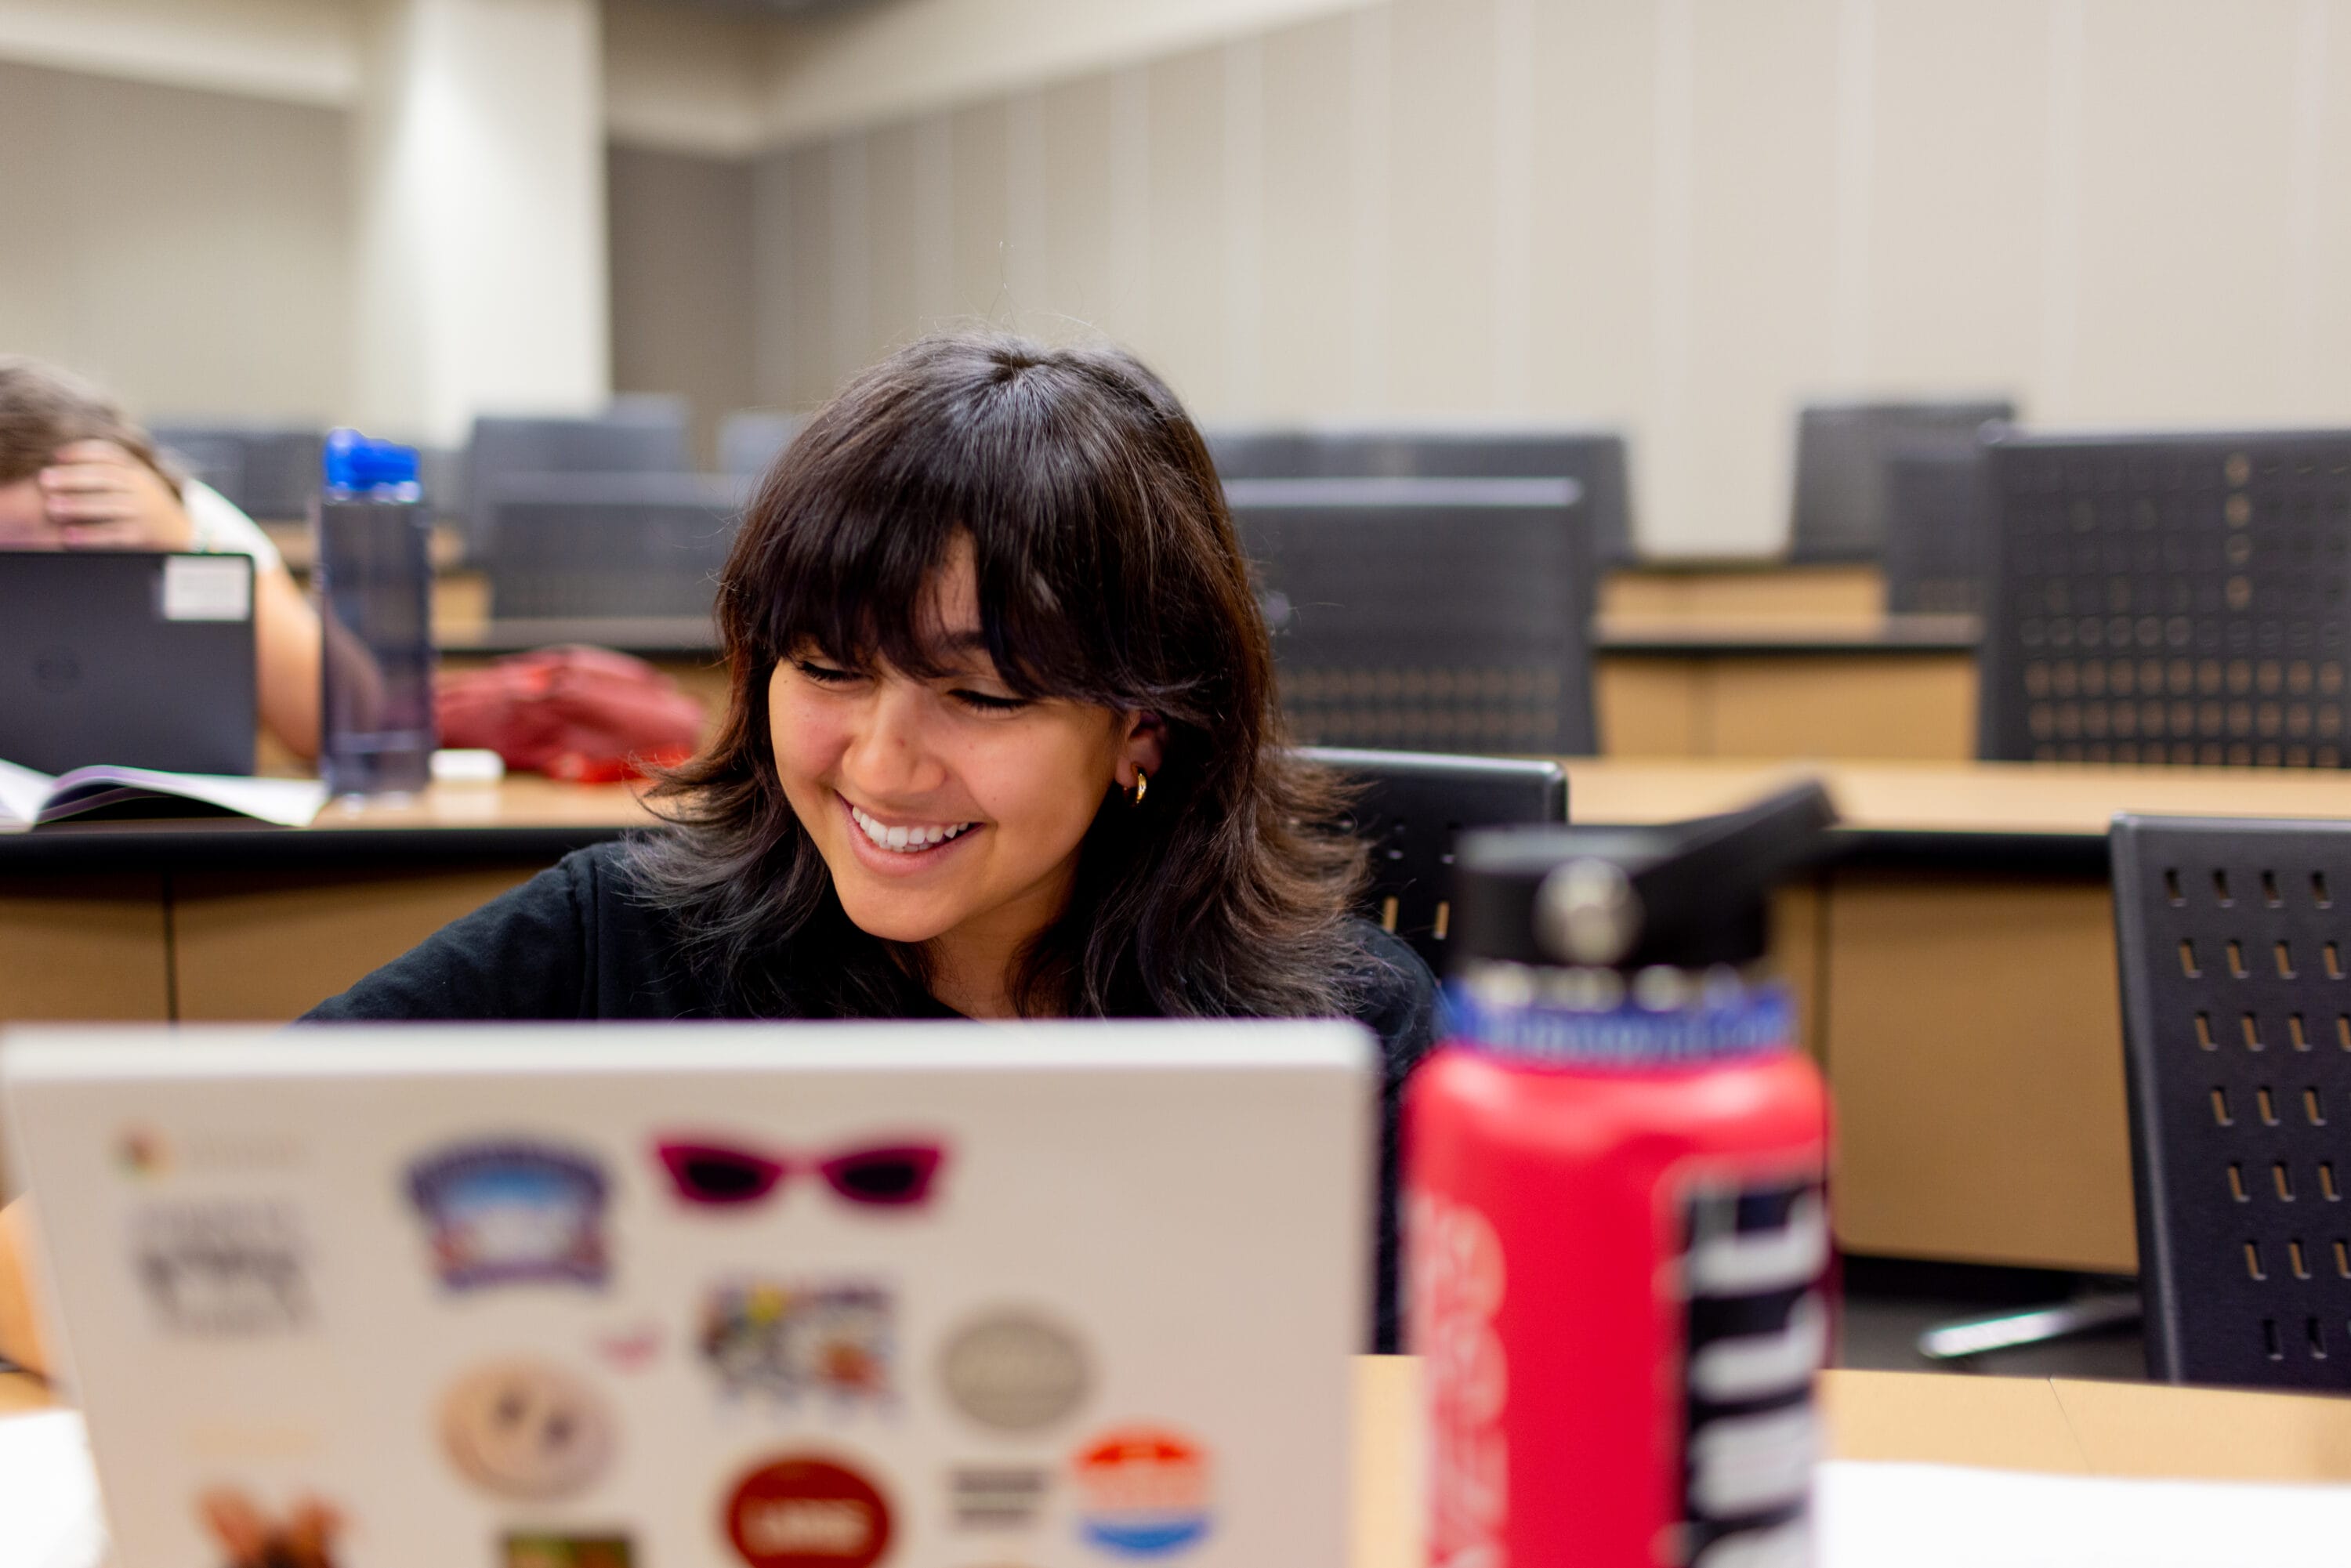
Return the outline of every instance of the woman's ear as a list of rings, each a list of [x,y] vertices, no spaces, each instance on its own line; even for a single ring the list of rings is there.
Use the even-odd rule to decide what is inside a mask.
[[[1165,723],[1153,711],[1137,709],[1123,716],[1124,731],[1114,775],[1118,789],[1130,792],[1134,789],[1138,770],[1155,776],[1161,770],[1165,736]]]

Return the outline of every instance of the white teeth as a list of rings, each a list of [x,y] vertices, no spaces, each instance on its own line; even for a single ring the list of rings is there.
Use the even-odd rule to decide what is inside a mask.
[[[853,820],[872,842],[880,847],[902,852],[915,852],[940,844],[959,835],[974,824],[964,823],[948,826],[915,827],[885,825],[852,804],[851,810]]]

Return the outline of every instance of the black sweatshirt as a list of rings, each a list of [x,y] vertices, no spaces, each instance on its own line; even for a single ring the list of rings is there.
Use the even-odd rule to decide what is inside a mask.
[[[616,841],[573,852],[549,870],[458,920],[306,1015],[305,1021],[472,1020],[659,1020],[744,1019],[758,1016],[732,998],[721,978],[686,961],[671,917],[635,897],[626,847]],[[1352,928],[1375,977],[1352,1016],[1379,1036],[1384,1065],[1374,1297],[1374,1349],[1397,1349],[1397,1133],[1402,1083],[1431,1042],[1434,984],[1427,968],[1406,944],[1364,921]],[[960,1016],[911,986],[903,1017],[949,1019]]]

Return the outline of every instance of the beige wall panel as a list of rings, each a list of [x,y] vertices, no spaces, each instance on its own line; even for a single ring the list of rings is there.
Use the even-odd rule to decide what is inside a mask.
[[[953,214],[951,242],[955,266],[955,308],[959,314],[1008,326],[1020,303],[1009,297],[1007,247],[1008,240],[1007,125],[1006,107],[1000,101],[961,110],[951,116]]]
[[[441,927],[545,869],[534,863],[388,870],[370,874],[225,873],[175,878],[172,918],[179,1015],[183,1020],[283,1021],[290,1019],[402,953]]]
[[[1612,656],[1602,653],[1594,664],[1594,699],[1601,755],[1611,758],[1689,758],[1707,754],[1707,716],[1709,697],[1705,662],[1693,659]]]
[[[769,157],[759,171],[759,220],[757,248],[763,315],[769,318],[760,343],[760,402],[786,407],[810,407],[828,397],[836,381],[832,370],[827,209],[829,192],[827,149],[813,146]]]
[[[1708,697],[1708,755],[1722,757],[1966,761],[1975,753],[1977,674],[1971,653],[1722,656],[1710,661]]]
[[[868,189],[866,210],[870,265],[868,288],[872,355],[876,356],[920,334],[925,325],[918,298],[918,279],[915,143],[913,126],[901,124],[874,131],[866,136],[865,162]]]
[[[1043,140],[1044,214],[1043,260],[1045,290],[1031,327],[1057,341],[1099,335],[1117,341],[1137,302],[1132,283],[1117,277],[1113,260],[1113,77],[1101,75],[1044,91],[1039,106]]]
[[[792,406],[799,402],[797,281],[793,271],[793,240],[799,224],[793,206],[794,161],[790,154],[778,152],[760,158],[753,166],[753,263],[757,319],[752,335],[757,402],[772,406]]]
[[[1260,409],[1270,419],[1326,417],[1349,402],[1354,355],[1352,339],[1366,326],[1355,319],[1353,246],[1351,18],[1277,32],[1263,47],[1264,141],[1261,286],[1263,290]]]
[[[0,877],[0,1023],[61,1020],[162,1021],[171,1018],[169,953],[162,878],[156,874],[79,874]]]
[[[1840,1124],[1833,1205],[1840,1243],[1857,1252],[2120,1272],[2137,1266],[2110,899],[2104,885],[1909,872],[1900,875],[1853,872],[1834,877],[1829,908],[1825,1034],[1828,1068]]]
[[[8,214],[6,240],[0,242],[0,348],[57,361],[110,387],[142,418],[190,414],[324,421],[344,413],[350,395],[350,311],[352,294],[347,117],[339,111],[0,63],[0,211]]]
[[[1495,218],[1493,0],[1395,0],[1391,9],[1389,324],[1388,400],[1398,412],[1477,411],[1491,408],[1494,397],[1492,294]]]
[[[2285,396],[2295,419],[2332,424],[2351,423],[2351,290],[2342,284],[2351,274],[2351,0],[2326,0],[2303,14],[2325,47],[2310,73],[2306,128],[2297,111],[2298,172],[2288,248],[2300,258],[2293,275],[2285,355]],[[2297,78],[2297,101],[2304,98],[2304,83]]]
[[[696,449],[705,462],[714,461],[716,425],[726,413],[756,402],[753,175],[748,162],[614,145],[607,155],[613,382],[616,391],[683,393],[693,405]]]
[[[1531,235],[1531,310],[1528,325],[1530,400],[1535,409],[1619,423],[1630,422],[1653,396],[1656,110],[1656,28],[1651,0],[1593,0],[1579,5],[1534,4]],[[1643,454],[1636,441],[1631,453],[1637,470]]]
[[[2099,420],[2269,421],[2285,414],[2282,372],[2288,285],[2295,0],[2090,0],[2083,56],[2079,286],[2067,402],[2051,413]]]
[[[1226,405],[1225,323],[1222,284],[1227,262],[1223,172],[1225,58],[1222,50],[1206,50],[1155,63],[1148,72],[1150,298],[1135,346],[1196,413],[1214,418]]]
[[[1880,4],[1871,7],[1876,45],[1871,55],[1865,369],[1869,387],[1935,392],[2003,390],[2027,395],[2043,341],[2051,0],[1971,0],[1967,4]]]
[[[1696,6],[1690,324],[1692,346],[1687,430],[1698,465],[1686,489],[1687,514],[1666,519],[1678,549],[1769,549],[1785,538],[1795,406],[1831,377],[1833,284],[1835,273],[1838,6],[1834,0],[1778,0],[1774,4]]]

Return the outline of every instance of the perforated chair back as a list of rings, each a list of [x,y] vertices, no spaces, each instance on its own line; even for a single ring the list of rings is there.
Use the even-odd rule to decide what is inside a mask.
[[[1886,465],[1894,453],[1935,446],[1959,451],[1972,444],[1984,425],[2013,418],[2013,405],[2004,399],[1822,404],[1802,408],[1798,420],[1791,535],[1791,559],[1804,563],[1875,562],[1884,559],[1889,508]]]
[[[2147,1346],[2150,1375],[2174,1382],[2351,1388],[2351,823],[2123,817],[2112,828],[2111,845]]]
[[[1230,427],[1212,427],[1203,432],[1221,477],[1227,480],[1286,478],[1568,478],[1577,483],[1594,562],[1604,568],[1629,564],[1636,558],[1625,438],[1616,431],[1562,426],[1444,429],[1405,426]]]
[[[770,410],[741,410],[726,416],[718,434],[719,471],[756,480],[762,477],[777,458],[791,443],[807,422],[803,415]]]
[[[528,476],[634,474],[689,474],[694,470],[684,409],[676,399],[651,398],[628,401],[604,415],[590,417],[476,417],[468,458],[467,490],[471,507],[467,525],[469,552],[478,559],[488,557],[495,533],[494,506],[513,482]]]
[[[2346,758],[2347,629],[2351,629],[2351,432],[2067,436],[2000,435],[1986,447],[1984,476],[1997,570],[1980,663],[1980,755],[1991,759],[2339,768]]]
[[[1343,775],[1359,789],[1347,829],[1368,843],[1372,878],[1363,913],[1387,930],[1405,938],[1440,977],[1447,974],[1455,841],[1465,829],[1564,822],[1568,818],[1565,772],[1556,763],[1538,760],[1309,747],[1299,755]]]
[[[1884,562],[1887,609],[1894,613],[1980,615],[1984,607],[1992,557],[1981,502],[1981,454],[1977,447],[1912,449],[1895,452],[1886,464],[1887,511]]]
[[[153,427],[149,434],[192,476],[211,486],[256,520],[289,521],[305,519],[321,484],[324,431],[311,427],[272,428],[165,423]]]
[[[1235,480],[1225,486],[1243,543],[1256,563],[1291,730],[1304,743],[1421,751],[1554,755],[1594,750],[1588,637],[1593,576],[1571,480]]]
[[[747,493],[747,483],[731,477],[691,475],[528,476],[502,482],[489,500],[496,525],[485,562],[496,618],[569,618],[705,617],[713,607],[717,573],[726,559]]]

